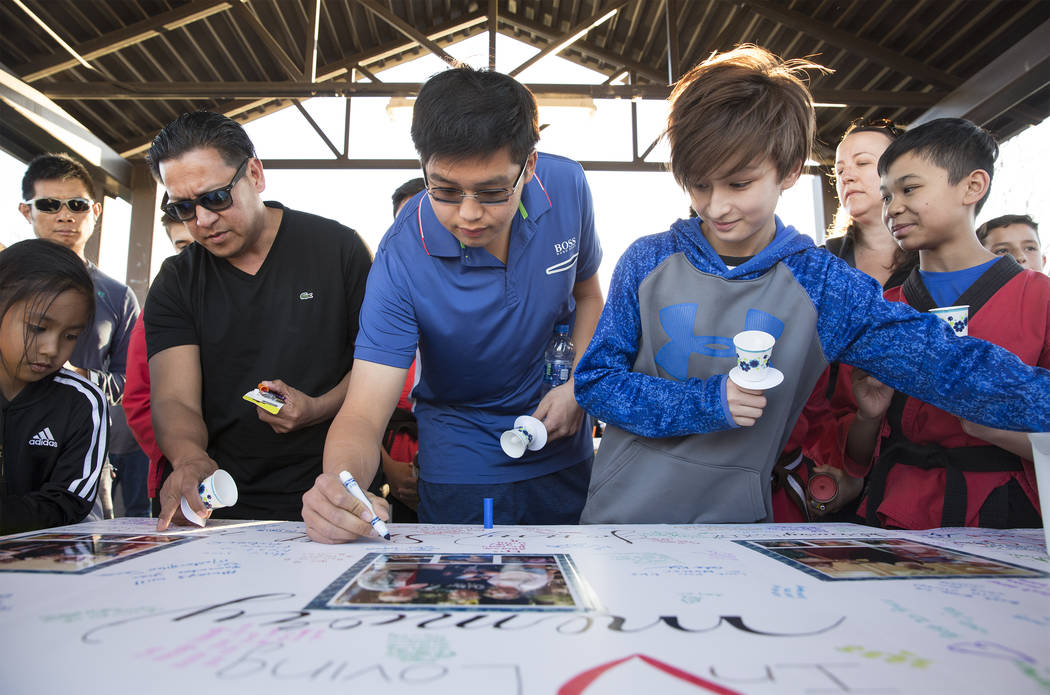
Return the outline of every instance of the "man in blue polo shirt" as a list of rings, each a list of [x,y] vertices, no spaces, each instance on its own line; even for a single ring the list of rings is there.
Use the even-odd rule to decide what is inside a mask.
[[[348,469],[365,488],[377,470],[381,435],[401,391],[406,371],[418,351],[417,384],[413,392],[419,429],[419,519],[428,523],[480,523],[484,497],[493,497],[496,523],[577,523],[585,499],[593,452],[590,422],[573,398],[573,381],[542,394],[543,353],[557,323],[571,323],[578,359],[589,343],[604,302],[596,274],[602,254],[595,232],[591,196],[581,166],[567,159],[534,152],[539,133],[534,95],[511,77],[495,72],[458,68],[435,75],[421,89],[413,114],[412,136],[423,166],[427,189],[408,201],[379,247],[369,276],[347,397],[327,436],[323,473],[303,499],[303,516],[310,537],[321,542],[342,542],[371,534],[368,511],[341,486],[337,473]],[[498,438],[523,413],[542,419],[550,436],[546,447],[513,460],[502,451]]]

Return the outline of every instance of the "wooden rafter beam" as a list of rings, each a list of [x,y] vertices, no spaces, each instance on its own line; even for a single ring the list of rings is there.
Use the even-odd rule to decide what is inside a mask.
[[[336,158],[341,158],[345,155],[338,149],[335,146],[325,132],[305,108],[299,100],[293,100],[293,104],[308,123],[325,144],[332,152]]]
[[[88,61],[110,54],[159,35],[161,31],[170,31],[231,8],[234,3],[230,0],[199,0],[141,21],[73,47],[78,54]],[[55,55],[28,63],[21,71],[20,78],[28,84],[79,65],[78,61],[66,55]]]
[[[496,66],[496,38],[498,31],[499,13],[498,4],[498,0],[489,0],[487,18],[487,26],[489,42],[489,55],[488,66],[490,70],[495,70]]]
[[[296,80],[302,76],[303,71],[290,57],[281,45],[269,31],[252,9],[242,3],[237,3],[234,10],[240,20],[247,24],[251,29],[265,44],[270,54],[278,63],[289,78]]]
[[[1010,109],[1017,120],[1033,125],[1042,121],[1046,114],[1020,104],[1028,97],[1050,85],[1050,21],[1046,21],[1008,47],[994,60],[979,71],[957,89],[912,122],[913,127],[937,118],[948,117],[966,118],[980,125],[986,125]]]
[[[680,67],[681,58],[678,31],[679,27],[676,14],[676,3],[672,0],[665,0],[664,13],[665,26],[667,39],[667,56],[668,82],[673,83],[677,80],[681,72]]]
[[[312,82],[316,81],[317,69],[317,46],[321,13],[321,0],[308,0],[308,6],[309,10],[307,26],[307,37],[304,53],[304,64],[303,77],[304,81]]]
[[[102,100],[145,100],[230,98],[243,99],[277,98],[290,99],[324,96],[331,97],[364,96],[380,97],[416,96],[422,83],[354,83],[343,81],[330,81],[313,83],[297,82],[112,82],[93,82],[51,83],[41,86],[40,92],[53,99]],[[923,108],[934,105],[945,96],[945,92],[932,92],[817,89],[811,91],[816,103],[856,106],[875,106]],[[536,96],[578,96],[599,99],[640,99],[659,100],[669,97],[670,86],[663,84],[618,85],[606,84],[526,84]]]
[[[459,61],[445,51],[437,44],[430,40],[427,36],[387,9],[374,0],[354,0],[361,5],[405,35],[420,45],[426,48],[451,66],[456,67],[460,65]]]
[[[370,65],[382,60],[393,59],[418,45],[414,42],[392,41],[383,44],[367,52],[358,53],[319,67],[317,74],[317,83],[323,83],[341,78],[354,68],[362,69],[365,64]],[[223,101],[200,106],[233,118],[251,112],[257,117],[290,105],[275,97],[260,97],[249,101],[228,95],[223,95]],[[470,33],[484,31],[479,27],[487,20],[483,13],[476,13],[450,23],[437,26],[427,36],[432,41],[451,41],[449,37],[463,32]],[[124,157],[133,157],[140,154],[148,148],[152,140],[152,135],[132,137],[113,146]],[[204,97],[210,99],[219,97]]]
[[[609,19],[632,0],[621,0],[607,8],[601,8],[595,15],[572,27],[565,34],[550,42],[547,46],[508,73],[512,76],[517,76],[529,67],[551,54],[560,52],[577,41],[583,38],[586,33]]]
[[[962,79],[917,60],[905,56],[829,24],[816,20],[805,14],[786,9],[781,5],[765,0],[720,0],[723,2],[746,6],[764,17],[857,55],[885,66],[897,72],[907,74],[929,84],[944,88],[954,88],[962,83]]]
[[[578,42],[572,49],[611,65],[630,70],[635,76],[642,77],[657,83],[664,83],[666,79],[665,74],[644,64],[629,60],[620,55],[594,47],[584,42]],[[512,28],[538,35],[549,41],[557,41],[558,36],[548,27],[536,22],[525,20],[517,16],[500,16],[500,23]]]

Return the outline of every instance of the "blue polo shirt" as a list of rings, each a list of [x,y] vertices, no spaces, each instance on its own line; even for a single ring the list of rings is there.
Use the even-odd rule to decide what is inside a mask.
[[[589,420],[585,420],[576,436],[553,441],[538,452],[528,452],[520,459],[510,459],[500,448],[499,437],[519,415],[532,413],[540,401],[544,351],[557,323],[574,321],[573,285],[594,275],[601,261],[601,248],[595,233],[592,198],[581,166],[572,160],[540,153],[534,178],[525,186],[511,229],[507,265],[482,248],[465,247],[438,221],[425,191],[410,200],[380,244],[368,279],[354,358],[406,369],[419,352],[413,394],[419,431],[421,478],[429,482],[458,484],[515,482],[545,475],[589,459],[593,450]]]

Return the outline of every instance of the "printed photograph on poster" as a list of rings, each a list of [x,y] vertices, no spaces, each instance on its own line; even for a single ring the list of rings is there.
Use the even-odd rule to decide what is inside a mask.
[[[371,609],[396,605],[404,609],[551,611],[562,612],[599,610],[600,606],[593,592],[579,574],[569,554],[536,555],[487,554],[479,555],[369,553],[341,575],[307,605],[306,609]]]
[[[946,549],[910,539],[874,538],[832,538],[826,539],[786,540],[782,539],[760,540],[737,540],[733,542],[754,550],[825,581],[899,579],[1019,577],[1023,578],[1046,577],[1047,573],[960,551]]]
[[[194,538],[183,536],[116,534],[42,533],[0,540],[0,572],[27,572],[73,574],[82,574],[189,541]]]

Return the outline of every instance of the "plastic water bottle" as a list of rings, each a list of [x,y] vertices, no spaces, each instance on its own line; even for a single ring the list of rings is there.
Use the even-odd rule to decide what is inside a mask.
[[[569,324],[558,324],[555,328],[555,332],[545,351],[544,360],[543,392],[545,393],[551,389],[567,382],[571,378],[575,353],[574,345],[569,336]]]

